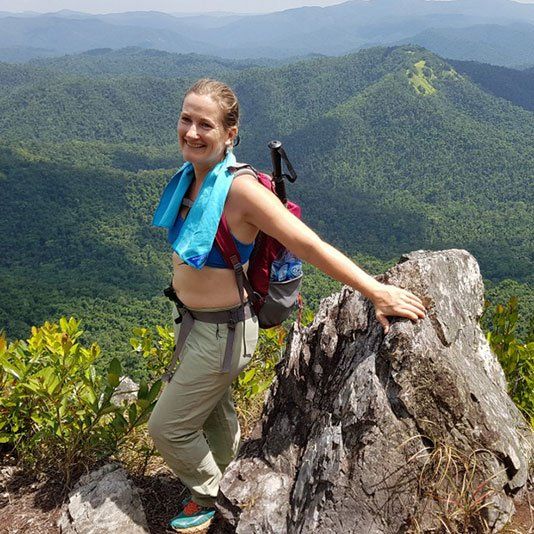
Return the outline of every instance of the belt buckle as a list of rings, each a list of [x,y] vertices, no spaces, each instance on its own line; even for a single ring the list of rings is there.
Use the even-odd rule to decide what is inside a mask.
[[[228,326],[231,328],[235,328],[238,322],[242,320],[240,315],[239,313],[242,308],[243,307],[240,307],[229,310],[230,319],[229,317]]]

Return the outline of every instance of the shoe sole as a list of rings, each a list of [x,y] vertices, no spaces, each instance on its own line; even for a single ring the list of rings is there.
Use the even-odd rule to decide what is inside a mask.
[[[176,528],[171,526],[170,528],[175,532],[181,533],[184,534],[188,534],[197,532],[201,532],[205,530],[209,527],[213,520],[213,518],[212,518],[207,521],[201,525],[185,528]]]

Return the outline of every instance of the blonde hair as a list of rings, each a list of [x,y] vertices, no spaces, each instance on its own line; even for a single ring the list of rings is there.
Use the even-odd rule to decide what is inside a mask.
[[[194,83],[187,91],[184,96],[184,100],[189,94],[194,93],[198,95],[207,95],[213,98],[219,105],[223,113],[223,125],[227,130],[232,127],[239,127],[239,105],[237,97],[231,88],[223,82],[208,78],[203,78]]]

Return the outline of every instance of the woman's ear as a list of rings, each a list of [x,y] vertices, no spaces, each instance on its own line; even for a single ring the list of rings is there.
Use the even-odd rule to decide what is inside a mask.
[[[225,143],[228,147],[234,146],[234,141],[238,135],[238,127],[234,126],[228,129],[228,138]]]

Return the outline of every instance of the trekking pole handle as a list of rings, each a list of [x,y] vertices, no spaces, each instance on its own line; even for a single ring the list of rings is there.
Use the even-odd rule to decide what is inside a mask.
[[[275,185],[275,190],[277,195],[284,204],[287,202],[287,197],[285,188],[284,177],[282,173],[281,158],[282,143],[277,140],[272,140],[267,144],[270,150],[273,169],[272,175]]]
[[[281,157],[279,150],[282,145],[281,141],[273,140],[267,144],[270,150],[273,169],[273,176],[274,180],[282,178]]]

